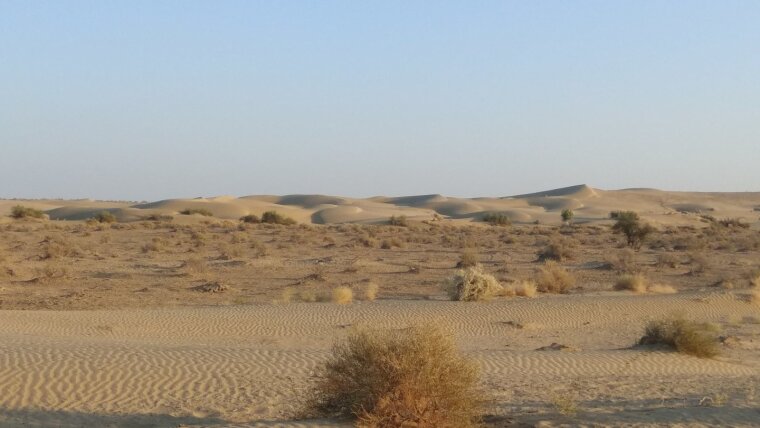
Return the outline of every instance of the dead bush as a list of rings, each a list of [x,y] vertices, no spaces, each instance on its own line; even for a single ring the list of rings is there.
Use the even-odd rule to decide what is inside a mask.
[[[474,248],[465,248],[460,255],[460,259],[455,267],[459,268],[467,268],[476,266],[478,263],[479,256],[477,252]]]
[[[538,259],[541,262],[549,260],[561,261],[573,258],[573,246],[570,240],[557,236],[551,238],[548,244],[537,253]]]
[[[466,359],[457,352],[453,339],[435,326],[427,325],[398,330],[373,330],[359,329],[352,331],[344,341],[335,344],[328,361],[318,368],[313,389],[307,401],[307,412],[327,416],[355,417],[357,427],[421,427],[464,428],[477,426],[481,405],[480,395],[476,389],[478,373],[476,364]]]
[[[563,294],[569,292],[569,290],[575,286],[576,280],[574,276],[560,265],[554,261],[549,260],[539,270],[536,279],[536,283],[538,291],[546,293],[558,293]]]
[[[480,266],[472,266],[457,272],[453,277],[448,279],[444,286],[451,300],[460,301],[473,301],[486,300],[499,294],[504,289],[493,276],[485,273]]]

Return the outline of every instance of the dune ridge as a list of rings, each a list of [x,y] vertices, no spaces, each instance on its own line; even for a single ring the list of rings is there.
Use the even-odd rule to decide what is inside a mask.
[[[274,210],[303,223],[326,224],[353,223],[379,224],[387,222],[389,217],[403,215],[415,220],[431,220],[435,217],[467,222],[478,221],[487,213],[503,213],[516,223],[561,224],[560,211],[567,209],[573,210],[577,223],[601,223],[609,221],[609,212],[619,210],[633,210],[654,223],[661,225],[700,225],[699,215],[710,215],[717,218],[737,218],[752,224],[759,224],[760,192],[676,192],[649,189],[600,190],[584,184],[533,193],[502,197],[457,198],[437,194],[394,197],[353,198],[324,195],[252,195],[240,197],[228,196],[187,199],[170,199],[152,202],[138,203],[77,200],[0,200],[0,215],[8,216],[13,205],[21,204],[42,210],[53,220],[85,220],[104,210],[111,211],[120,222],[138,221],[150,215],[176,215],[186,209],[202,209],[210,211],[216,219],[235,220],[247,214],[261,215],[264,211]]]

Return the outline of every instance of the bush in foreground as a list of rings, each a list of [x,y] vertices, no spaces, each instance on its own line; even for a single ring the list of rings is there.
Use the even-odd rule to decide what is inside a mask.
[[[435,326],[417,326],[399,330],[353,330],[343,342],[336,343],[327,362],[317,370],[315,387],[308,399],[307,411],[326,416],[340,416],[356,418],[356,427],[421,427],[464,428],[477,426],[481,404],[476,387],[478,373],[476,364],[464,358],[457,352],[453,339]]]
[[[44,213],[40,210],[28,207],[25,207],[21,205],[17,205],[11,208],[11,217],[16,219],[29,218],[44,218]]]
[[[477,301],[489,299],[501,293],[504,289],[493,276],[485,273],[479,265],[458,271],[452,278],[449,278],[445,284],[445,288],[451,300],[460,301]]]
[[[703,323],[698,323],[678,316],[651,321],[646,325],[644,335],[639,341],[639,345],[664,345],[674,349],[678,352],[702,358],[710,358],[718,355],[718,340],[714,333]]]

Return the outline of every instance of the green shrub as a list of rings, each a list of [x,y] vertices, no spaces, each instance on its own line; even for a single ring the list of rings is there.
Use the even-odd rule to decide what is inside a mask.
[[[355,418],[357,427],[418,427],[465,428],[477,426],[482,403],[476,387],[478,372],[477,365],[459,354],[452,338],[437,327],[431,325],[395,330],[374,330],[358,329],[351,332],[345,340],[334,345],[330,358],[317,370],[315,386],[307,400],[307,412],[331,417],[338,416]]]
[[[611,217],[617,220],[611,229],[616,233],[623,233],[626,237],[628,245],[633,248],[640,248],[645,239],[655,230],[653,227],[641,221],[637,213],[632,211],[621,211],[611,213]]]
[[[291,218],[284,216],[279,213],[275,211],[267,211],[262,214],[261,221],[263,223],[277,224],[284,225],[291,225],[296,224],[296,221]]]
[[[212,212],[204,208],[188,208],[181,211],[180,212],[181,215],[193,215],[197,214],[210,217],[214,215],[213,214]]]
[[[97,214],[94,217],[95,220],[100,223],[113,223],[117,221],[117,220],[114,214],[108,211],[102,211]]]
[[[44,218],[44,213],[40,210],[28,207],[26,207],[19,205],[15,205],[17,206],[12,207],[10,216],[13,218],[18,219],[30,217],[31,218]]]
[[[483,217],[483,221],[488,223],[494,226],[507,226],[511,225],[511,221],[509,217],[505,214],[501,213],[486,213]]]
[[[646,325],[644,335],[639,341],[639,345],[664,345],[674,349],[678,352],[702,358],[711,358],[719,354],[717,337],[706,324],[692,321],[679,316],[674,316],[669,318],[651,321]]]
[[[562,221],[567,222],[571,221],[574,217],[574,212],[570,209],[563,209],[561,212]]]
[[[244,216],[240,218],[240,221],[244,223],[260,223],[261,221],[258,216],[251,214]]]

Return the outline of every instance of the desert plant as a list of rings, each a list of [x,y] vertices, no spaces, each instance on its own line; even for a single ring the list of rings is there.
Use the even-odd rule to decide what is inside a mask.
[[[571,222],[574,217],[574,212],[570,209],[563,209],[561,212],[561,217],[564,222]]]
[[[188,275],[205,274],[207,270],[207,264],[205,260],[200,258],[190,258],[183,263],[183,267],[185,271]]]
[[[551,238],[548,244],[537,253],[538,261],[554,260],[558,261],[562,261],[573,257],[573,250],[570,241],[557,236]]]
[[[390,217],[389,222],[390,225],[395,226],[407,227],[408,225],[407,217],[405,215],[395,216],[395,215]]]
[[[213,214],[212,212],[204,208],[187,208],[179,212],[182,215],[193,215],[197,214],[203,216],[211,217]]]
[[[477,251],[473,248],[466,248],[461,252],[460,259],[455,267],[460,268],[467,268],[476,266],[478,263],[478,259],[479,257]]]
[[[527,297],[535,297],[537,290],[537,286],[535,282],[531,280],[524,280],[514,287],[515,294],[518,296]]]
[[[616,212],[614,217],[617,221],[612,228],[613,232],[618,233],[622,233],[626,236],[627,244],[631,247],[636,249],[640,248],[643,242],[655,229],[648,224],[642,222],[636,212],[630,211],[623,211],[621,212]]]
[[[343,287],[338,287],[332,290],[332,302],[339,304],[348,304],[352,303],[353,299],[353,293],[350,287],[341,286]]]
[[[239,219],[239,220],[244,223],[252,223],[250,224],[260,223],[261,221],[258,216],[251,214],[243,216]]]
[[[487,213],[483,215],[483,221],[488,223],[494,226],[507,226],[511,225],[511,221],[509,217],[505,214],[501,213]]]
[[[647,293],[648,283],[647,278],[640,274],[631,275],[627,274],[619,277],[616,282],[614,286],[614,290],[626,290],[631,291],[635,293]]]
[[[458,271],[455,275],[447,280],[444,286],[451,299],[458,301],[476,301],[489,299],[499,294],[504,289],[493,276],[485,273],[480,266],[473,266]]]
[[[105,210],[98,213],[93,217],[97,222],[102,223],[113,223],[117,221],[117,220],[114,214],[108,211],[105,211]]]
[[[426,325],[397,330],[376,330],[356,329],[343,341],[335,344],[328,361],[318,368],[314,387],[307,401],[307,412],[328,416],[356,417],[356,427],[418,427],[465,428],[477,426],[481,405],[476,385],[478,374],[477,365],[458,354],[452,338],[437,327]]]
[[[16,219],[20,219],[29,217],[34,218],[44,218],[44,213],[40,210],[20,205],[17,205],[11,208],[11,217]]]
[[[366,285],[364,289],[364,299],[370,301],[374,301],[377,297],[378,292],[379,288],[377,284],[373,282],[369,281]]]
[[[645,327],[645,334],[639,341],[639,345],[664,345],[673,348],[678,352],[702,358],[711,358],[719,354],[717,337],[708,325],[689,320],[681,316],[672,316],[664,319],[650,321]]]
[[[569,290],[575,286],[576,280],[574,276],[560,265],[554,261],[551,260],[544,263],[544,264],[539,270],[536,279],[536,283],[538,291],[546,293],[556,293],[563,294],[569,292]]]
[[[279,213],[276,211],[267,211],[262,214],[261,221],[263,223],[277,224],[284,225],[292,225],[296,224],[296,221]]]
[[[659,267],[667,267],[674,268],[678,267],[680,261],[679,257],[675,254],[671,253],[659,253],[656,258],[656,265]]]

